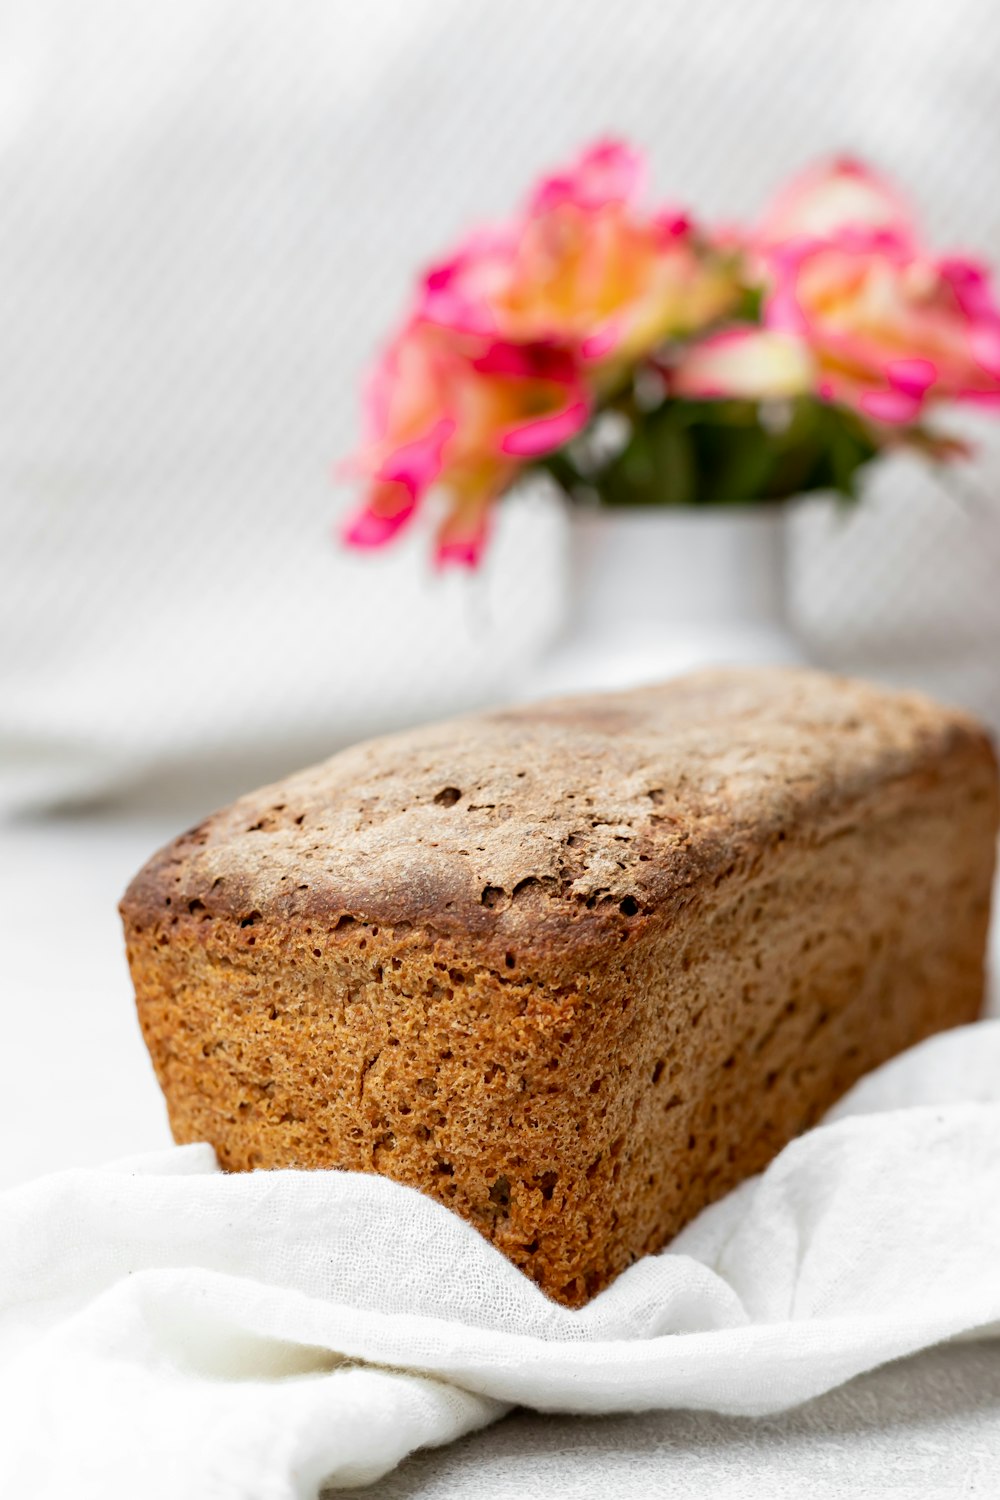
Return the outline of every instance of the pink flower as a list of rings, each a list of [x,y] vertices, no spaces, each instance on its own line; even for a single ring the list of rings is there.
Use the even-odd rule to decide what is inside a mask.
[[[640,211],[636,201],[645,175],[642,157],[621,143],[606,141],[590,148],[565,170],[541,181],[513,223],[471,235],[454,256],[426,274],[411,317],[379,366],[368,392],[368,438],[354,466],[369,479],[365,503],[346,523],[344,538],[355,547],[380,546],[406,524],[432,488],[440,489],[450,506],[438,534],[438,561],[475,564],[483,546],[490,507],[526,463],[557,450],[585,426],[602,394],[622,379],[637,361],[666,340],[704,327],[733,305],[739,294],[733,253],[716,251],[701,240],[681,213]]]
[[[670,386],[674,394],[697,399],[729,398],[760,400],[788,398],[804,394],[815,388],[815,368],[808,345],[797,336],[755,326],[741,326],[717,333],[692,344],[683,352],[670,377]]]
[[[346,522],[342,535],[349,544],[360,547],[381,546],[406,524],[432,487],[439,486],[449,494],[450,510],[438,533],[437,558],[441,562],[477,563],[486,535],[488,509],[525,461],[562,445],[584,427],[592,408],[574,360],[568,352],[540,344],[517,345],[469,336],[458,338],[432,324],[414,318],[389,349],[368,389],[369,440],[352,464],[370,479],[365,503]]]
[[[390,540],[414,512],[420,500],[441,473],[445,446],[455,431],[455,417],[449,410],[448,393],[451,382],[451,364],[446,351],[433,340],[421,336],[417,325],[410,323],[390,346],[368,382],[365,393],[366,438],[360,452],[347,466],[347,471],[363,474],[369,479],[369,490],[364,506],[347,520],[343,528],[344,540],[355,547],[376,547]]]
[[[905,243],[915,242],[914,223],[908,206],[894,188],[863,163],[848,156],[842,156],[808,169],[793,180],[777,197],[765,214],[754,236],[757,246],[765,251],[802,237],[826,238],[846,228],[886,231]]]
[[[770,260],[773,283],[765,302],[764,321],[769,329],[807,344],[816,365],[818,394],[825,399],[842,402],[885,424],[911,424],[919,419],[927,402],[945,399],[1000,401],[1000,316],[984,270],[962,259],[935,260],[913,248],[912,243],[888,231],[845,229],[825,239],[799,239],[774,252]]]
[[[647,170],[643,156],[624,142],[606,139],[587,147],[568,168],[541,180],[531,195],[529,210],[532,215],[540,216],[567,203],[585,210],[598,211],[613,204],[628,205],[640,196],[646,184]]]
[[[354,467],[366,480],[365,501],[343,531],[353,546],[377,547],[392,539],[435,490],[444,504],[435,550],[439,562],[474,566],[482,553],[493,505],[524,467],[564,447],[606,404],[630,397],[637,372],[631,421],[641,427],[650,397],[764,401],[810,394],[847,406],[939,457],[955,447],[920,424],[931,402],[968,399],[1000,405],[1000,314],[985,270],[963,257],[936,259],[921,248],[909,212],[897,193],[862,163],[842,158],[810,170],[780,195],[756,231],[703,236],[684,213],[643,208],[644,160],[620,141],[602,141],[539,183],[510,223],[474,234],[422,279],[410,314],[376,371],[367,392],[367,435]],[[763,326],[718,327],[741,306],[750,317],[760,299]]]
[[[700,329],[731,307],[737,295],[731,256],[718,254],[700,241],[687,217],[675,211],[640,211],[636,201],[645,176],[642,158],[621,143],[603,142],[586,150],[568,169],[543,180],[532,194],[524,214],[504,229],[473,234],[454,256],[427,274],[419,314],[440,325],[468,333],[489,334],[506,340],[555,342],[573,348],[593,369],[594,380],[633,361],[668,338]]]
[[[921,248],[911,213],[896,190],[865,165],[850,158],[840,158],[805,172],[780,194],[753,237],[765,290],[764,321],[769,330],[807,346],[814,363],[817,394],[826,399],[843,402],[881,423],[908,426],[920,420],[928,403],[946,399],[996,401],[1000,395],[1000,316],[984,269],[962,258],[936,259]]]

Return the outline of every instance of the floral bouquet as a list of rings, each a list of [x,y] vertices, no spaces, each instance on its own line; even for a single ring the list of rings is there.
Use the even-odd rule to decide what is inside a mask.
[[[413,308],[376,369],[366,394],[368,436],[352,468],[366,480],[365,504],[346,523],[344,539],[357,548],[379,547],[397,534],[433,490],[444,500],[435,544],[438,563],[474,566],[483,552],[494,504],[530,466],[547,470],[572,500],[607,505],[699,505],[784,499],[814,489],[855,496],[859,471],[884,450],[906,444],[941,462],[963,455],[966,447],[931,424],[941,402],[1000,403],[1000,314],[984,267],[963,256],[935,256],[923,246],[906,205],[892,188],[859,162],[843,158],[814,168],[792,183],[752,229],[706,230],[681,211],[643,208],[644,161],[626,144],[610,141],[590,147],[568,169],[542,180],[510,223],[476,233],[419,282]]]

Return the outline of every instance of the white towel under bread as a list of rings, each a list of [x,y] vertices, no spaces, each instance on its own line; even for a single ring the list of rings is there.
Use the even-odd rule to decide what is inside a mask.
[[[444,1443],[519,1404],[547,1411],[601,1413],[683,1407],[750,1415],[780,1412],[876,1366],[937,1342],[1000,1326],[1000,1020],[935,1037],[862,1081],[820,1126],[790,1145],[764,1173],[700,1216],[665,1252],[638,1263],[580,1312],[554,1305],[462,1220],[414,1192],[381,1178],[343,1173],[220,1174],[209,1146],[190,1146],[97,1169],[55,1174],[0,1196],[0,1494],[21,1500],[306,1500],[326,1485],[351,1486],[375,1480],[418,1446]]]

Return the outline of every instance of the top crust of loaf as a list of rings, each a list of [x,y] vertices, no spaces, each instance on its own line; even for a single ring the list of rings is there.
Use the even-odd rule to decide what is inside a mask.
[[[955,757],[994,775],[990,741],[975,720],[927,700],[810,670],[727,668],[619,694],[557,700],[457,719],[363,743],[303,772],[242,798],[168,845],[135,878],[122,902],[123,915],[136,927],[172,915],[280,927],[320,919],[332,935],[358,921],[473,943],[485,960],[503,966],[505,949],[514,948],[542,974],[669,921],[702,882],[716,880],[753,851],[804,826],[837,824],[898,781],[955,773]]]

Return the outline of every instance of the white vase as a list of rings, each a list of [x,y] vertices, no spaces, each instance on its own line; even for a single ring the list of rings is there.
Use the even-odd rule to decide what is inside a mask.
[[[804,660],[787,620],[784,569],[784,506],[764,505],[571,510],[569,522],[568,619],[563,632],[529,684],[529,696],[635,686],[712,664],[789,664]]]

